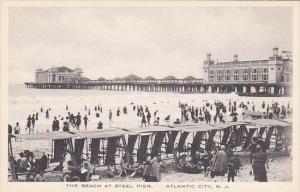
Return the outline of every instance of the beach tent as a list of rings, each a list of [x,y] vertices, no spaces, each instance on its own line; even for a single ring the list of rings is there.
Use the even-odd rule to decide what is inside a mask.
[[[292,125],[291,123],[284,121],[276,119],[257,119],[253,120],[249,120],[245,121],[247,123],[252,125],[256,127],[256,131],[258,136],[259,134],[263,138],[267,148],[270,148],[271,143],[272,145],[273,143],[276,149],[278,142],[282,139],[284,140],[283,144],[284,148],[288,146],[288,143],[291,138],[292,130],[291,132]]]
[[[151,127],[142,128],[140,127],[127,130],[128,132],[128,149],[130,157],[136,157],[136,162],[142,163],[148,160],[148,157],[160,156],[160,158],[162,154],[172,154],[174,150],[174,135],[177,136],[173,133],[177,132],[178,134],[178,130],[176,129],[165,126],[149,126]]]
[[[78,145],[74,147],[77,155],[76,158],[77,163],[82,163],[83,159],[89,160],[91,164],[106,165],[112,166],[116,164],[116,157],[121,157],[125,153],[127,153],[127,147],[125,137],[126,131],[119,129],[109,128],[111,129],[105,129],[89,131],[83,131],[73,132],[76,134],[75,143],[78,142]],[[84,144],[86,147],[86,153],[83,152]],[[82,157],[85,155],[85,158]]]
[[[196,124],[191,124],[187,125],[183,124],[178,124],[171,125],[172,127],[177,128],[181,132],[178,144],[177,145],[177,150],[179,153],[184,152],[190,151],[192,155],[201,148],[200,146],[203,140],[205,140],[206,133],[209,134],[209,138],[206,139],[210,141],[211,141],[211,137],[215,134],[216,130],[221,128],[204,123],[198,123]],[[192,135],[192,143],[189,143],[189,141],[187,141],[188,135]],[[205,142],[205,145],[208,145],[207,142]]]
[[[72,151],[73,149],[73,145],[72,138],[74,137],[74,133],[66,132],[45,132],[47,133],[27,134],[20,134],[15,136],[24,140],[50,140],[52,141],[52,145],[51,154],[48,154],[48,159],[50,156],[50,163],[59,162],[62,164],[67,151],[71,152],[71,156],[74,157],[75,152]],[[73,164],[76,165],[76,164],[77,163]]]
[[[239,146],[243,144],[245,140],[245,136],[249,134],[245,126],[249,124],[248,122],[226,122],[228,123],[210,124],[202,123],[171,125],[171,126],[180,130],[180,136],[179,140],[177,144],[177,150],[179,153],[184,152],[189,152],[193,155],[197,151],[201,149],[208,151],[215,149],[216,146],[225,145],[230,142],[234,142],[235,144]]]
[[[55,169],[55,170],[62,171],[64,159],[65,159],[66,153],[70,153],[71,157],[72,161],[73,159],[73,164],[76,168],[78,166],[76,163],[75,159],[72,139],[75,135],[73,133],[63,132],[46,132],[48,133],[27,134],[9,135],[9,147],[10,145],[9,153],[10,161],[14,161],[13,155],[12,154],[13,152],[11,140],[12,137],[16,137],[20,139],[34,141],[32,142],[39,140],[47,140],[51,141],[51,154],[47,154],[50,163],[59,162],[59,164]],[[18,174],[16,170],[13,171],[15,171],[13,180],[14,179],[18,180]],[[14,163],[11,162],[12,166]],[[24,145],[25,149],[26,151],[26,145],[25,147]]]

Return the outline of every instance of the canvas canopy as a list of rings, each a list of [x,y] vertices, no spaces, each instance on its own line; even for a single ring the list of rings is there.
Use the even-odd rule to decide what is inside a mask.
[[[86,131],[74,132],[77,136],[77,138],[108,138],[121,136],[126,134],[127,132],[123,130],[117,129],[102,129],[100,130]]]
[[[130,135],[141,134],[146,133],[161,132],[174,131],[178,131],[178,129],[165,126],[152,126],[150,127],[143,128],[139,127],[141,128],[136,128],[128,130],[128,134]]]
[[[246,121],[247,123],[252,124],[263,126],[271,126],[286,127],[290,127],[291,125],[291,123],[286,122],[274,119],[256,119],[254,120],[250,120]]]
[[[74,134],[67,132],[48,132],[44,133],[28,134],[23,134],[15,135],[16,137],[21,138],[24,140],[51,140],[68,139],[74,137]]]
[[[197,132],[201,131],[201,132],[205,131],[218,130],[223,128],[219,126],[216,126],[204,123],[200,123],[198,124],[185,126],[181,126],[177,127],[176,128],[182,131],[189,132]]]

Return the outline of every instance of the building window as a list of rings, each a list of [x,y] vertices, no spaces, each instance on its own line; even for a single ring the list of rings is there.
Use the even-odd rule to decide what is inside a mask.
[[[243,75],[243,80],[248,80],[248,75]]]
[[[258,75],[252,75],[252,79],[253,81],[257,81],[258,79]]]
[[[263,80],[266,81],[268,80],[268,75],[266,74],[263,75]]]

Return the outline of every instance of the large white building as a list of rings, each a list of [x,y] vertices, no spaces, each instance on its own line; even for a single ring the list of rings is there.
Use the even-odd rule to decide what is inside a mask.
[[[211,58],[211,53],[207,54],[207,58],[204,62],[204,66],[203,69],[204,75],[203,77],[204,83],[229,84],[243,84],[247,83],[252,84],[259,83],[276,84],[287,83],[292,82],[293,61],[290,52],[282,52],[282,55],[279,54],[277,47],[273,48],[273,53],[268,59],[264,60],[238,61],[238,55],[234,55],[233,61],[227,62],[214,62]]]
[[[37,69],[35,73],[36,74],[35,78],[35,82],[38,83],[59,83],[78,82],[82,77],[82,70],[79,68],[77,68],[73,70],[67,67],[63,67],[52,67],[47,70],[44,71],[43,69]]]

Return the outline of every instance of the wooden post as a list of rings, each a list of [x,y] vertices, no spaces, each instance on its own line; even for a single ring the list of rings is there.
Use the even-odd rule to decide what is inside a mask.
[[[9,135],[8,136],[8,153],[10,154],[8,154],[11,170],[11,176],[13,181],[17,181],[18,179],[18,175],[16,167],[14,160],[14,158],[12,148],[11,137],[13,136]]]

